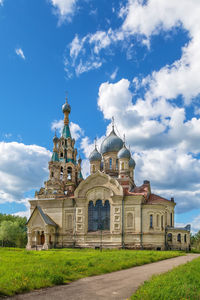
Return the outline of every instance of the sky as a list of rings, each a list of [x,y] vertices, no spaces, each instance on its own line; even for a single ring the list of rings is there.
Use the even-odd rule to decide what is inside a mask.
[[[48,166],[53,146],[52,139],[56,127],[59,133],[62,127],[63,114],[61,108],[66,96],[71,106],[70,123],[71,132],[76,141],[76,145],[83,160],[82,165],[84,177],[89,175],[89,164],[88,157],[94,146],[95,137],[99,146],[111,128],[111,120],[114,115],[116,131],[121,137],[125,134],[127,144],[130,148],[136,163],[135,176],[135,183],[140,186],[144,180],[150,180],[152,191],[169,199],[174,196],[176,204],[176,223],[178,227],[191,223],[193,232],[200,230],[200,70],[200,2],[196,0],[145,0],[100,0],[0,0],[0,36],[1,40],[0,57],[0,212],[28,216],[29,210],[28,199],[33,198],[35,190],[39,189],[48,177]]]

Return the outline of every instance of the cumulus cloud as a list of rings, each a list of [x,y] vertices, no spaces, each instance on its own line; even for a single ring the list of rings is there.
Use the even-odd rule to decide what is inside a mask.
[[[21,48],[16,48],[15,50],[16,54],[24,60],[26,59],[23,51]]]
[[[48,162],[51,156],[51,152],[42,147],[34,145],[26,145],[22,143],[12,142],[8,143],[4,142],[0,142],[0,154],[1,158],[0,165],[0,175],[1,179],[0,184],[0,202],[11,202],[15,201],[20,202],[24,202],[24,193],[29,191],[33,189],[39,189],[43,185],[44,179],[48,177]]]
[[[170,101],[163,98],[153,99],[147,96],[143,99],[135,99],[135,90],[137,86],[133,86],[131,81],[126,79],[122,79],[115,83],[106,82],[101,84],[99,88],[98,105],[105,119],[110,120],[114,115],[116,131],[122,137],[125,132],[127,143],[131,148],[136,164],[135,176],[136,184],[139,185],[146,179],[151,180],[153,191],[167,198],[174,196],[177,203],[177,213],[185,212],[200,207],[200,161],[198,157],[200,150],[200,143],[199,139],[200,133],[200,119],[196,118],[186,119],[186,113],[185,108],[176,105]],[[81,148],[87,160],[95,145],[87,136],[81,139]],[[100,150],[100,146],[105,136],[97,138],[97,146]],[[111,129],[111,123],[107,128],[107,135]]]
[[[78,0],[49,0],[52,5],[53,6],[55,10],[54,11],[57,16],[58,14],[59,19],[59,23],[61,23],[66,20],[71,21],[72,16],[75,14],[76,7],[77,1]]]
[[[131,60],[130,51],[134,47],[133,38],[137,36],[137,43],[141,40],[141,45],[145,45],[149,49],[152,36],[162,33],[167,33],[175,28],[180,28],[188,33],[188,42],[182,49],[182,54],[180,59],[175,61],[170,65],[163,66],[160,70],[154,71],[143,80],[143,84],[149,91],[148,96],[153,99],[161,97],[168,99],[174,99],[180,95],[188,105],[200,92],[200,79],[198,75],[200,68],[200,22],[199,18],[200,10],[200,5],[198,1],[194,0],[189,1],[185,0],[181,1],[181,6],[179,0],[170,1],[166,0],[161,1],[157,0],[150,0],[146,2],[138,0],[129,0],[126,5],[122,7],[118,16],[123,20],[122,25],[118,28],[114,29],[110,28],[106,31],[99,31],[88,34],[81,38],[76,35],[70,46],[70,54],[68,58],[68,67],[72,66],[78,75],[84,72],[94,69],[91,65],[95,65],[95,68],[99,67],[105,62],[109,54],[113,54],[113,46],[120,45],[127,53],[127,58]]]

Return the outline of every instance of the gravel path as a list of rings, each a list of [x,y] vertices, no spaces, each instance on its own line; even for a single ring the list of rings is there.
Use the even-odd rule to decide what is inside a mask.
[[[23,300],[66,300],[102,300],[100,299],[109,300],[113,299],[118,300],[123,300],[129,298],[136,290],[145,280],[149,280],[154,274],[159,274],[168,271],[175,267],[188,262],[200,256],[200,254],[189,254],[187,255],[169,259],[145,265],[111,273],[103,275],[96,276],[84,278],[73,282],[67,285],[57,286],[38,290],[25,294],[17,295],[8,299]]]

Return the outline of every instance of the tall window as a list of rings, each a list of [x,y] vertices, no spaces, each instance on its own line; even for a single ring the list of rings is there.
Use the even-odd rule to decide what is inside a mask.
[[[112,169],[112,158],[110,158],[109,161],[109,169]]]
[[[128,213],[127,216],[127,227],[131,227],[129,228],[133,227],[133,214],[132,213]]]
[[[185,233],[184,237],[184,241],[186,244],[187,240],[187,235]]]
[[[110,229],[110,205],[108,200],[106,200],[104,206],[101,200],[97,200],[96,203],[96,205],[94,205],[92,201],[89,202],[88,207],[88,231],[108,230]]]
[[[150,215],[150,228],[153,228],[153,215]]]
[[[161,227],[163,230],[163,214],[161,217]]]
[[[177,241],[180,242],[181,242],[181,236],[180,232],[177,236]]]
[[[170,225],[172,228],[173,224],[173,216],[171,212],[170,214]]]
[[[60,172],[60,180],[64,179],[63,178],[63,167],[61,167]]]
[[[124,162],[122,162],[121,167],[122,170],[124,170]]]
[[[92,165],[92,170],[94,174],[95,172],[95,165]]]
[[[69,167],[67,169],[67,179],[70,180],[72,179],[72,169],[73,168]]]
[[[116,159],[116,170],[118,170],[118,159]]]

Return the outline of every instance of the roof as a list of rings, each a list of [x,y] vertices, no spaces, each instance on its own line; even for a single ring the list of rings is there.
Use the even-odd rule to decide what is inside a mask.
[[[113,127],[113,129],[109,135],[104,140],[101,145],[101,150],[99,151],[103,154],[107,153],[108,152],[118,152],[123,146],[123,142],[121,138],[117,136]]]
[[[58,153],[54,151],[52,155],[51,161],[56,162],[54,161],[59,161],[58,154]]]
[[[47,225],[58,226],[48,215],[44,213],[40,206],[37,205],[33,211],[29,219],[26,224],[28,224],[32,217],[36,209],[38,209],[39,212],[42,218]]]
[[[62,135],[65,139],[66,138],[70,137],[71,139],[71,133],[70,132],[69,125],[65,125],[63,128]]]
[[[150,195],[147,201],[147,204],[155,204],[160,203],[171,202],[171,201],[158,195],[154,194],[150,194]]]

